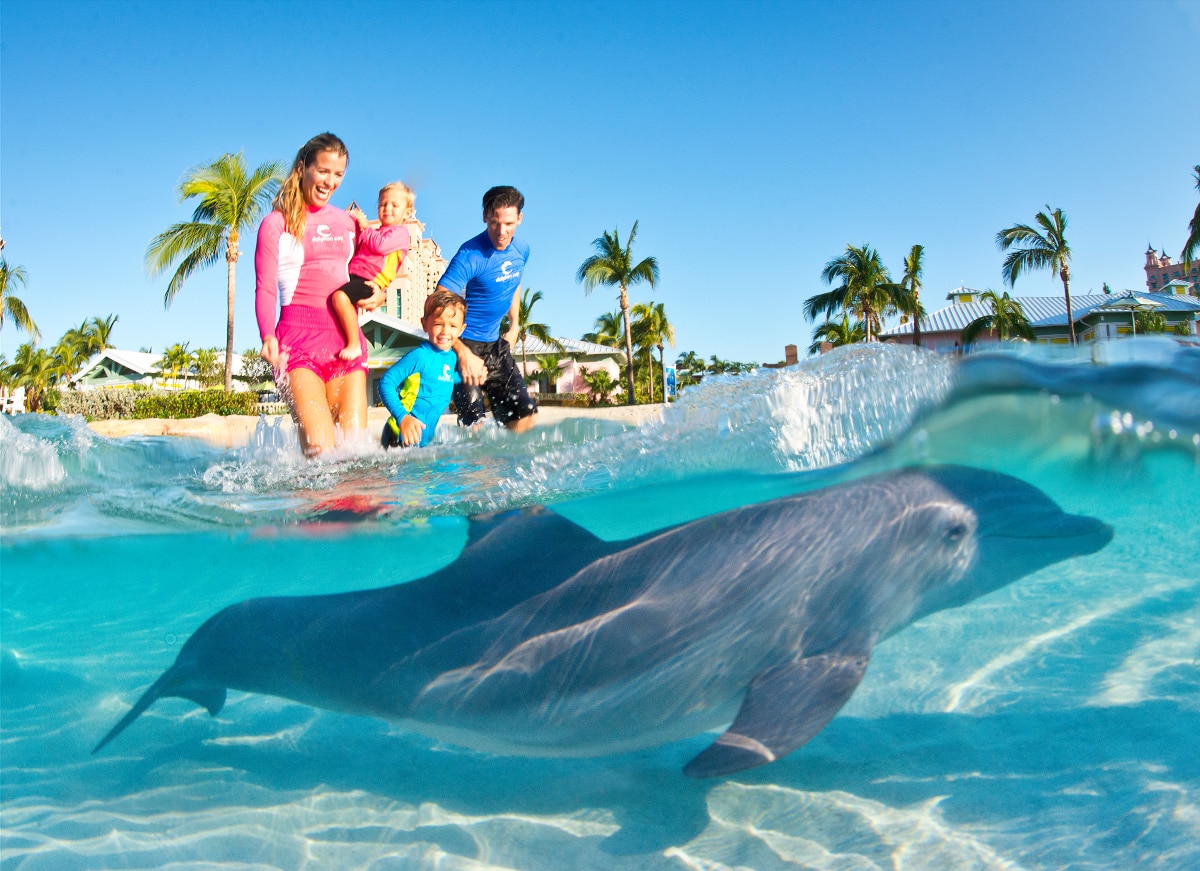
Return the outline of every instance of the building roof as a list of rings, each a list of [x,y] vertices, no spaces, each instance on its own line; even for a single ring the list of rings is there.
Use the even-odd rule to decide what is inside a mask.
[[[991,305],[977,301],[968,303],[955,303],[930,313],[921,319],[921,332],[959,332],[976,319],[992,314]],[[1047,296],[1014,296],[1032,327],[1066,326],[1066,307],[1063,295]],[[1175,294],[1141,293],[1138,294],[1164,304],[1158,311],[1200,311],[1200,299]],[[1095,309],[1116,297],[1103,294],[1072,295],[1072,313],[1077,324]],[[884,331],[883,336],[898,336],[912,334],[914,325],[910,322]],[[950,293],[950,299],[961,293],[980,293],[966,288],[961,288]]]
[[[619,349],[586,341],[562,338],[556,339],[564,346],[561,351],[557,348],[532,336],[528,336],[525,342],[525,353],[532,355],[538,355],[564,353],[569,355],[600,356],[623,356],[623,351]],[[521,344],[519,340],[513,350],[515,354],[521,353]]]
[[[426,332],[419,326],[397,317],[385,313],[379,310],[375,310],[366,313],[359,326],[363,326],[372,322],[376,322],[395,330],[402,332],[422,340],[428,338]]]
[[[109,348],[93,356],[74,378],[80,380],[107,360],[137,375],[145,376],[159,373],[159,363],[163,354],[148,352],[123,350],[114,348]],[[238,376],[242,372],[243,356],[234,352],[232,359],[233,373]],[[219,361],[223,368],[224,352],[220,351]]]

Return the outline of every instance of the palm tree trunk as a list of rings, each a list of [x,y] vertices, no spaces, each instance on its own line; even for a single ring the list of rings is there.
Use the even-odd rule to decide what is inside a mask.
[[[624,329],[627,360],[627,383],[628,389],[627,404],[632,405],[636,403],[635,394],[632,355],[632,338],[629,317],[629,305],[626,287],[623,283],[620,287],[620,305]]]
[[[664,346],[659,343],[658,348],[660,352],[660,368],[662,376],[663,401],[664,405],[668,403],[667,386],[665,371],[665,361]]]
[[[234,343],[235,298],[236,286],[236,262],[238,258],[237,236],[235,232],[230,235],[227,245],[227,331],[225,355],[224,388],[227,393],[232,391],[232,359]]]
[[[919,293],[914,290],[914,322],[913,343],[915,347],[920,347],[920,313]]]
[[[1067,316],[1070,340],[1072,346],[1076,345],[1076,338],[1072,308],[1069,290],[1069,268],[1064,265],[1060,271],[1060,275],[1064,288],[1064,294],[1067,312]]]

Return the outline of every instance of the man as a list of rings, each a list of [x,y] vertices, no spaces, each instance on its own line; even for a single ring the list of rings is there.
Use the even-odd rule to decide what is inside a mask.
[[[530,252],[527,244],[513,235],[521,222],[524,197],[512,186],[493,187],[483,196],[483,218],[487,230],[461,245],[439,282],[437,289],[461,294],[467,301],[466,323],[461,336],[454,344],[462,382],[454,387],[453,399],[460,424],[470,427],[486,415],[482,395],[486,392],[494,419],[516,433],[531,429],[536,423],[537,407],[513,358],[511,349],[519,332],[520,279]],[[503,338],[498,330],[505,314],[509,315],[509,327]]]

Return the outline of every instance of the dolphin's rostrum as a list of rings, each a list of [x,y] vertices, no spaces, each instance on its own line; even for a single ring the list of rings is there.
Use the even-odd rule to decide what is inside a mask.
[[[327,709],[394,720],[427,735],[491,752],[527,755],[592,755],[651,746],[732,725],[684,768],[691,777],[718,776],[773,761],[803,745],[827,724],[860,684],[875,644],[929,613],[958,606],[1055,562],[1100,550],[1113,536],[1110,527],[1093,518],[1065,513],[1041,491],[1013,477],[955,465],[901,470],[724,512],[633,540],[606,543],[557,514],[537,507],[472,520],[468,543],[456,562],[420,580],[385,588],[334,595],[251,599],[223,609],[195,631],[170,667],[96,747],[102,748],[161,696],[182,696],[218,713],[228,688],[280,696]]]

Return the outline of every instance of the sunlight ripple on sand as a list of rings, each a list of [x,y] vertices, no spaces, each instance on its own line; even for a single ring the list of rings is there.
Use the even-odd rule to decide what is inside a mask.
[[[1021,866],[1005,859],[980,838],[946,823],[938,808],[941,798],[933,798],[907,808],[897,808],[841,791],[808,792],[772,785],[749,785],[727,782],[711,790],[708,800],[712,824],[699,837],[683,847],[669,849],[665,854],[698,871],[752,868],[758,871],[789,868],[824,869],[831,871],[875,871],[885,869],[993,869],[997,871],[1017,871]]]

